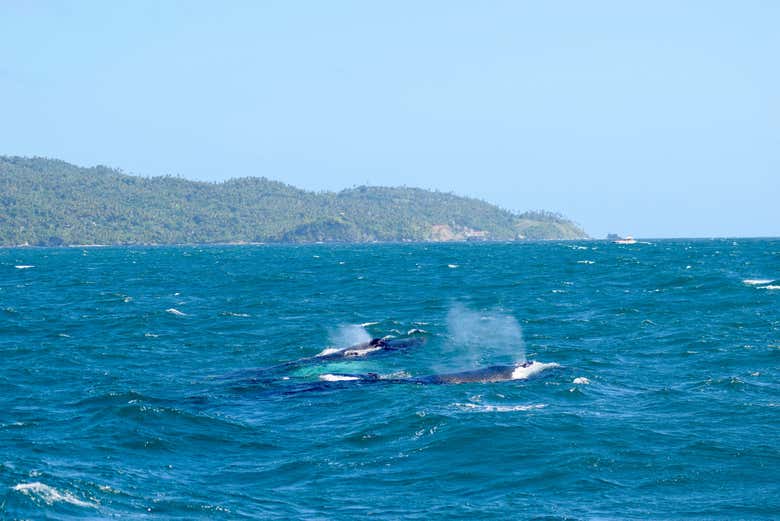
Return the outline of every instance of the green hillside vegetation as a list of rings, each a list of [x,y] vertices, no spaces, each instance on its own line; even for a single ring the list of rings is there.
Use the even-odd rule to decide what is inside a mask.
[[[62,161],[40,158],[0,157],[0,245],[160,244],[260,242],[329,242],[576,239],[587,236],[578,226],[558,215],[546,212],[530,212],[518,215],[479,200],[413,188],[359,187],[338,192],[310,192],[264,178],[246,177],[218,183],[197,182],[175,177],[137,177],[106,167],[81,168]]]

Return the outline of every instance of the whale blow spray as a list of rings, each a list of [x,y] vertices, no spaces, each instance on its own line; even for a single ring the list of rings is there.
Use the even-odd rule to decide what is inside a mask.
[[[450,361],[457,361],[458,367],[475,367],[494,364],[520,364],[525,362],[525,346],[522,334],[522,329],[516,318],[498,309],[483,311],[472,310],[460,303],[456,303],[449,310],[447,316],[447,324],[450,342],[444,351]]]
[[[353,324],[341,326],[335,330],[330,332],[329,338],[332,346],[343,347],[347,347],[371,341],[371,336],[365,328],[359,325]]]

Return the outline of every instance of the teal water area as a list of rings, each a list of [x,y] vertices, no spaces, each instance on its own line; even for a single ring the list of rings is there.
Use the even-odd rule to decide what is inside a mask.
[[[597,242],[516,244],[241,246],[0,250],[0,519],[778,519],[780,507],[780,240],[672,240],[626,245]],[[322,373],[377,373],[384,378],[411,377],[519,362],[524,358],[558,365],[530,378],[489,384],[427,385],[388,382],[321,382]],[[335,363],[261,369],[364,339],[368,336],[425,337],[425,344],[408,350]]]

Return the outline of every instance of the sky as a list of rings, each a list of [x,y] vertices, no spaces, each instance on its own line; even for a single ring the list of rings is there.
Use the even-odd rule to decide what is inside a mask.
[[[540,209],[561,212],[598,239],[609,233],[653,237],[780,236],[780,2],[770,1],[469,1],[149,1],[115,2],[6,0],[0,3],[0,154],[59,158],[82,166],[109,165],[137,175],[179,175],[188,179],[216,181],[245,176],[263,176],[312,190],[338,190],[358,185],[416,186],[480,198],[514,211]]]

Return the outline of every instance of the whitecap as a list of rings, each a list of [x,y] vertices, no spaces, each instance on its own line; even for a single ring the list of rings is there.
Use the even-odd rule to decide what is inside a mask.
[[[231,312],[229,311],[227,312],[220,313],[224,316],[231,316],[233,317],[248,318],[252,316],[246,313],[241,313]]]
[[[456,264],[448,264],[448,268],[453,269],[457,268],[460,266]]]
[[[586,264],[588,265],[595,264],[595,261],[589,260],[578,260],[577,263],[580,264]]]
[[[33,265],[15,265],[14,267],[17,269],[30,269],[36,267]]]
[[[485,404],[463,403],[454,403],[453,405],[464,410],[478,412],[506,412],[527,411],[537,409],[541,409],[547,406],[546,404],[513,405],[493,405]]]
[[[30,483],[20,483],[11,488],[32,498],[37,498],[43,501],[49,506],[56,502],[63,502],[82,507],[91,507],[95,509],[96,505],[79,499],[67,491],[61,492],[54,488],[39,482],[34,482]]]
[[[760,286],[761,289],[774,290],[780,290],[780,285],[768,285],[764,286]]]
[[[361,377],[344,375],[332,374],[324,374],[319,376],[320,380],[331,382],[346,381],[352,381],[359,380]]]
[[[367,327],[379,324],[379,322],[365,322],[358,325],[361,327]]]
[[[545,370],[551,368],[559,367],[559,364],[555,363],[543,363],[535,361],[524,367],[519,365],[512,373],[512,379],[516,380],[519,379],[526,379],[540,373]]]
[[[166,312],[178,316],[187,316],[187,314],[180,311],[174,308],[173,308],[166,309]]]
[[[588,378],[584,377],[578,377],[573,380],[574,385],[575,384],[582,385],[586,385],[590,384],[590,380]]]
[[[742,282],[747,285],[754,285],[752,286],[759,285],[769,284],[774,281],[772,279],[744,279]]]
[[[417,328],[412,328],[414,329],[410,329],[407,333],[407,335],[412,335],[418,333],[422,334],[427,333],[427,331],[423,329]]]
[[[159,336],[159,335],[152,333],[148,333],[148,332],[144,334],[145,337],[152,338],[158,338]]]
[[[326,348],[319,353],[314,356],[319,357],[320,357],[329,355],[337,352],[341,350],[337,348]]]

